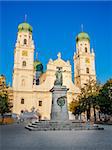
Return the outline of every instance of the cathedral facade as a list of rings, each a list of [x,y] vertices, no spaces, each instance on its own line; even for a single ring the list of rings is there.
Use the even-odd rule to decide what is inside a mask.
[[[68,89],[67,94],[67,102],[68,106],[71,101],[77,100],[77,96],[80,94],[80,90],[81,88],[88,80],[91,77],[96,80],[95,65],[95,55],[93,50],[94,49],[90,50],[90,39],[88,34],[84,32],[79,33],[76,38],[76,54],[75,52],[73,57],[74,65],[74,83],[72,80],[72,66],[71,66],[69,61],[64,61],[61,57],[61,53],[59,52],[56,60],[49,59],[47,66],[46,72],[43,72],[43,65],[38,59],[34,60],[34,56],[35,48],[32,35],[32,26],[25,22],[23,23],[22,23],[18,26],[18,30],[17,39],[14,52],[14,59],[13,80],[13,98],[14,96],[13,105],[13,113],[20,114],[22,110],[23,111],[29,111],[33,108],[38,111],[41,115],[41,118],[50,120],[51,116],[52,98],[52,94],[50,90],[53,88],[56,77],[55,75],[58,68],[61,68],[62,73],[63,77],[63,83],[67,88]],[[72,115],[69,111],[69,119],[72,119]]]

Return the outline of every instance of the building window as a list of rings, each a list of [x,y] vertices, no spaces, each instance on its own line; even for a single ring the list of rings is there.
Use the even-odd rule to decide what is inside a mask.
[[[42,106],[42,101],[39,101],[39,106]]]
[[[23,61],[22,63],[22,67],[23,65],[25,68],[26,64],[26,61]]]
[[[25,79],[22,79],[21,84],[23,86],[25,86]]]
[[[24,104],[24,99],[22,97],[21,102],[21,104]]]
[[[87,54],[87,47],[85,47],[85,51]]]
[[[24,40],[24,44],[27,44],[27,40],[25,38]]]
[[[89,73],[89,68],[86,68],[86,73]]]

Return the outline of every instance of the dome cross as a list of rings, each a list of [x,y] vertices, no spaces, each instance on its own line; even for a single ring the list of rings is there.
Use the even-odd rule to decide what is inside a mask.
[[[81,24],[81,30],[83,33],[83,24]]]
[[[25,14],[25,22],[27,22],[27,14]]]
[[[38,52],[36,52],[36,60],[38,60]]]

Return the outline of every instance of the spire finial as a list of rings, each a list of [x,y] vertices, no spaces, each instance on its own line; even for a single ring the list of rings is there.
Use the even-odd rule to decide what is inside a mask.
[[[59,52],[57,55],[59,60],[61,57],[61,53]]]
[[[36,60],[38,60],[38,52],[36,52]]]
[[[94,53],[94,49],[93,48],[91,49],[92,53]]]
[[[25,23],[27,20],[27,14],[25,14]]]
[[[10,81],[8,84],[9,88],[10,86]]]
[[[81,30],[83,33],[83,24],[81,24]]]

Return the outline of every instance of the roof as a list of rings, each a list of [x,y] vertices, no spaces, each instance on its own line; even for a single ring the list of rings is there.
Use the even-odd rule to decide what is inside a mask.
[[[37,71],[42,71],[43,73],[43,66],[41,62],[37,60],[35,61],[34,62],[34,70]]]
[[[18,30],[19,31],[27,31],[32,32],[32,30],[33,30],[31,25],[25,22],[20,24],[19,23]]]
[[[88,34],[89,33],[83,32],[82,32],[78,34],[76,38],[76,42],[83,40],[89,40],[90,42],[90,38]]]

